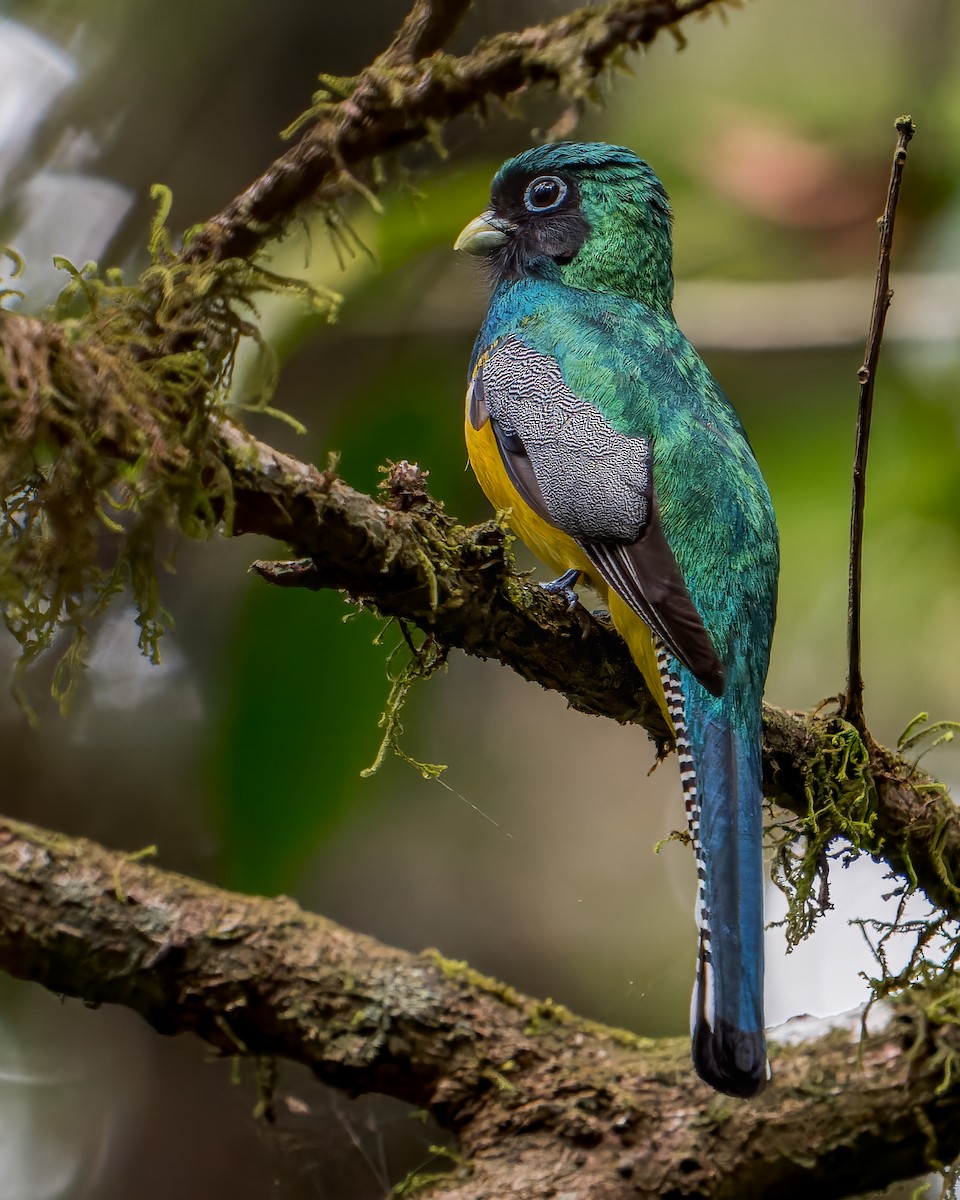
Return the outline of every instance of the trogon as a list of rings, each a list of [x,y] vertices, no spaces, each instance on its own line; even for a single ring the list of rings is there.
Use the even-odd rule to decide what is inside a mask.
[[[769,1075],[763,1020],[763,923],[761,705],[775,614],[779,555],[777,527],[767,487],[736,411],[673,319],[671,212],[664,188],[648,164],[626,148],[608,144],[566,142],[533,148],[504,163],[493,180],[489,207],[461,232],[455,247],[486,260],[493,293],[471,359],[465,425],[469,460],[485,494],[534,554],[561,576],[552,586],[574,600],[573,584],[584,581],[599,594],[675,734],[686,813],[698,871],[698,956],[691,1017],[693,1062],[701,1077],[722,1092],[746,1098],[761,1091]]]

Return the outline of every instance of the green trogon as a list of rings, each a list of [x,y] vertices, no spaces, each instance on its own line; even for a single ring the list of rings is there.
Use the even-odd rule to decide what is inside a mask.
[[[693,1060],[698,1073],[717,1089],[740,1097],[759,1093],[768,1078],[763,1016],[763,972],[761,702],[774,621],[779,554],[777,530],[769,493],[737,414],[673,319],[671,215],[666,190],[648,165],[628,149],[603,143],[559,143],[532,149],[506,162],[494,177],[489,208],[461,232],[456,248],[486,259],[494,288],[471,362],[465,425],[470,462],[485,493],[531,550],[561,576],[552,587],[575,598],[570,586],[580,577],[599,593],[675,733],[687,817],[697,864],[699,947],[692,1011]]]

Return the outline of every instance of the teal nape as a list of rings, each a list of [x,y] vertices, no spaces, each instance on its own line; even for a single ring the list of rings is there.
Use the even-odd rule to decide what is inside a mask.
[[[665,188],[649,166],[630,150],[604,143],[560,143],[534,148],[506,162],[493,179],[489,207],[462,231],[456,247],[485,259],[494,287],[471,361],[465,425],[469,457],[482,489],[532,551],[562,576],[551,587],[574,599],[570,584],[581,576],[599,593],[676,734],[685,808],[697,863],[699,947],[692,1013],[693,1060],[699,1075],[718,1090],[744,1098],[761,1092],[768,1078],[763,1009],[763,923],[761,707],[776,608],[780,544],[769,492],[736,412],[673,318],[671,214]]]

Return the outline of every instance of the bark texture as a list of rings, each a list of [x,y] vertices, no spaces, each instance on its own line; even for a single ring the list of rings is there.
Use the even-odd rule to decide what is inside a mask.
[[[459,525],[429,497],[419,468],[403,463],[393,467],[379,500],[355,491],[330,472],[320,472],[254,441],[237,429],[225,430],[225,453],[235,481],[236,531],[261,533],[289,543],[307,562],[255,563],[260,575],[279,586],[338,588],[375,605],[383,614],[403,618],[434,634],[441,643],[506,664],[525,678],[562,693],[580,711],[642,724],[661,746],[669,733],[624,644],[608,624],[525,581],[511,566],[505,531],[496,522],[469,529]],[[935,906],[960,918],[960,818],[947,790],[909,760],[873,743],[868,748],[853,728],[837,716],[787,711],[769,704],[764,707],[764,759],[766,795],[807,822],[808,833],[853,837],[862,851],[888,862],[895,872],[922,887]],[[855,808],[859,816],[844,823]]]
[[[718,1096],[692,1076],[687,1039],[648,1040],[583,1021],[557,1005],[532,999],[431,951],[415,954],[391,948],[300,909],[290,900],[235,895],[93,844],[8,820],[0,823],[0,969],[92,1003],[120,1003],[134,1009],[162,1034],[195,1032],[226,1055],[282,1056],[308,1065],[321,1080],[353,1092],[377,1091],[422,1106],[457,1136],[464,1164],[429,1193],[452,1200],[543,1200],[626,1200],[638,1197],[839,1197],[914,1174],[960,1153],[959,1090],[956,1068],[960,1037],[948,996],[920,989],[885,1012],[882,1024],[861,1040],[861,1019],[854,1013],[839,1027],[783,1028],[771,1041],[774,1080],[760,1100],[747,1103]]]

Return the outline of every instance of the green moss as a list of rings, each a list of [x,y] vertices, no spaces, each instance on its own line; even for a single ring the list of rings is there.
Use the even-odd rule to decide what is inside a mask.
[[[909,917],[906,904],[919,885],[911,857],[911,844],[919,843],[949,896],[960,897],[952,838],[956,809],[944,800],[944,786],[928,778],[916,765],[926,748],[952,741],[957,723],[945,721],[928,724],[927,714],[921,714],[908,725],[898,744],[899,756],[876,749],[873,767],[926,799],[923,821],[907,824],[895,843],[878,830],[875,789],[871,774],[869,751],[858,733],[839,718],[807,717],[812,741],[820,752],[807,760],[803,784],[809,810],[800,821],[777,822],[773,827],[774,856],[772,877],[788,897],[788,913],[783,923],[791,946],[811,932],[819,916],[829,905],[828,871],[831,859],[847,860],[863,852],[876,857],[882,852],[903,879],[892,885],[889,898],[899,900],[893,920],[864,919],[856,921],[874,955],[877,973],[869,980],[874,999],[902,994],[918,985],[936,989],[938,996],[950,995],[960,957],[960,924],[948,913],[935,908],[924,918]],[[944,1073],[955,1074],[948,1051],[944,1050]],[[919,753],[916,763],[904,763],[903,752]]]
[[[557,1026],[565,1026],[577,1022],[577,1018],[564,1006],[556,1003],[550,997],[540,1001],[534,1001],[527,1006],[527,1023],[525,1031],[528,1035],[538,1035],[548,1031]]]
[[[506,1076],[503,1069],[499,1070],[490,1065],[484,1065],[480,1071],[480,1076],[485,1080],[493,1084],[499,1092],[513,1092],[517,1090],[515,1086]],[[508,1063],[503,1065],[506,1067],[512,1067],[512,1060],[508,1060]]]
[[[50,647],[63,627],[70,632],[54,682],[54,694],[65,703],[84,657],[89,624],[116,595],[129,589],[137,608],[141,652],[156,662],[162,635],[171,622],[162,604],[157,560],[168,529],[201,539],[232,518],[231,483],[218,449],[215,426],[227,400],[237,349],[243,339],[252,339],[270,359],[251,318],[257,293],[294,291],[333,317],[338,298],[272,274],[244,260],[196,261],[173,252],[166,224],[171,202],[169,188],[153,188],[157,208],[148,237],[150,264],[136,283],[125,284],[119,271],[55,260],[68,279],[55,307],[41,320],[0,312],[0,613],[21,646],[21,668]],[[266,410],[276,371],[267,368],[255,406]]]
[[[463,982],[475,990],[494,996],[508,1006],[517,1009],[523,1008],[525,1000],[514,988],[477,971],[464,961],[448,959],[434,949],[424,950],[422,957],[428,958],[440,971],[445,978]]]
[[[657,1045],[662,1044],[662,1039],[654,1039],[642,1037],[628,1030],[618,1027],[610,1026],[584,1019],[580,1023],[586,1031],[598,1037],[611,1041],[625,1049],[642,1052],[649,1055]],[[667,1054],[668,1059],[671,1052]]]
[[[121,878],[122,866],[126,863],[136,863],[148,858],[157,857],[157,846],[152,844],[135,851],[121,856],[113,872],[114,890],[117,901],[122,904],[126,904],[129,898],[122,885]]]
[[[274,1123],[276,1118],[275,1105],[278,1080],[278,1069],[277,1058],[270,1056],[257,1056],[256,1061],[255,1080],[258,1098],[254,1110],[254,1119],[263,1120],[270,1124]]]
[[[927,854],[940,881],[954,900],[960,900],[960,883],[957,878],[957,865],[949,841],[956,817],[955,807],[949,801],[949,790],[943,783],[933,780],[919,768],[920,761],[928,752],[940,746],[954,742],[960,723],[949,720],[930,721],[928,713],[922,712],[910,721],[898,740],[897,748],[900,760],[891,760],[890,768],[919,795],[928,798],[930,802],[926,807],[932,824],[923,828]],[[918,886],[908,844],[897,848],[910,887],[914,889]],[[904,770],[903,759],[910,764]]]
[[[323,117],[329,116],[335,111],[342,101],[350,97],[356,89],[357,77],[336,76],[329,74],[321,74],[318,78],[319,87],[313,96],[311,107],[302,113],[287,127],[281,131],[281,137],[286,140],[292,139],[305,128]]]
[[[477,971],[466,962],[446,958],[433,948],[423,952],[439,969],[445,978],[461,981],[472,988],[495,997],[510,1007],[523,1010],[527,1019],[525,1031],[528,1035],[538,1035],[575,1024],[589,1034],[609,1040],[628,1049],[649,1051],[655,1044],[628,1031],[586,1020],[576,1016],[567,1008],[549,998],[542,1000],[528,1000],[512,987]],[[515,1065],[511,1062],[498,1064],[498,1073],[505,1073]]]
[[[408,1200],[437,1185],[444,1184],[450,1185],[453,1171],[464,1177],[469,1169],[469,1165],[465,1159],[450,1148],[434,1145],[428,1149],[432,1160],[445,1160],[450,1164],[447,1171],[427,1171],[421,1167],[411,1172],[390,1191],[390,1200]]]
[[[214,1023],[224,1036],[235,1048],[239,1056],[244,1057],[248,1057],[252,1054],[247,1046],[232,1028],[226,1018],[221,1014],[218,1013],[213,1016]]]
[[[446,769],[446,765],[420,762],[405,751],[400,743],[403,731],[400,715],[412,688],[418,682],[427,680],[446,666],[447,650],[431,634],[422,634],[419,644],[414,642],[413,635],[405,621],[397,621],[404,638],[395,648],[388,659],[387,670],[391,685],[385,707],[378,721],[378,727],[383,730],[383,736],[373,763],[359,773],[365,779],[380,770],[389,750],[415,768],[426,779],[437,779]],[[393,667],[396,660],[408,655],[398,668]],[[384,635],[382,630],[378,640]]]
[[[921,712],[910,721],[898,740],[897,747],[899,753],[904,756],[913,751],[919,752],[914,762],[915,766],[925,754],[938,746],[952,742],[960,728],[960,723],[948,720],[942,720],[931,723],[928,712]]]
[[[930,779],[917,765],[923,751],[913,763],[905,763],[903,758],[883,752],[881,769],[914,791],[923,801],[923,818],[906,824],[897,844],[888,843],[887,859],[896,864],[901,880],[890,892],[899,901],[893,920],[856,920],[873,952],[878,974],[870,980],[874,998],[889,997],[914,998],[919,985],[925,989],[926,1020],[941,1028],[960,1024],[960,983],[956,974],[960,960],[960,924],[955,917],[958,887],[954,830],[957,813],[943,785]],[[944,889],[947,908],[933,906],[925,918],[908,915],[907,903],[920,887],[909,849],[914,838],[922,847],[922,851]],[[901,753],[953,741],[956,722],[942,721],[918,728],[929,719],[924,713],[909,723],[897,746]],[[945,1072],[945,1091],[959,1075],[953,1051],[945,1042],[938,1052]],[[890,958],[900,964],[898,970],[891,965]]]
[[[820,915],[829,907],[828,874],[828,849],[837,838],[843,839],[856,855],[863,849],[876,854],[881,846],[875,834],[876,814],[876,791],[870,772],[869,752],[858,731],[837,716],[826,723],[826,729],[815,731],[822,750],[805,765],[804,790],[808,806],[806,815],[798,820],[773,827],[775,851],[771,877],[788,899],[788,910],[784,922],[788,944],[794,946],[811,933]]]
[[[720,1094],[716,1094],[711,1097],[704,1111],[705,1121],[717,1128],[721,1128],[740,1112],[730,1098]]]

